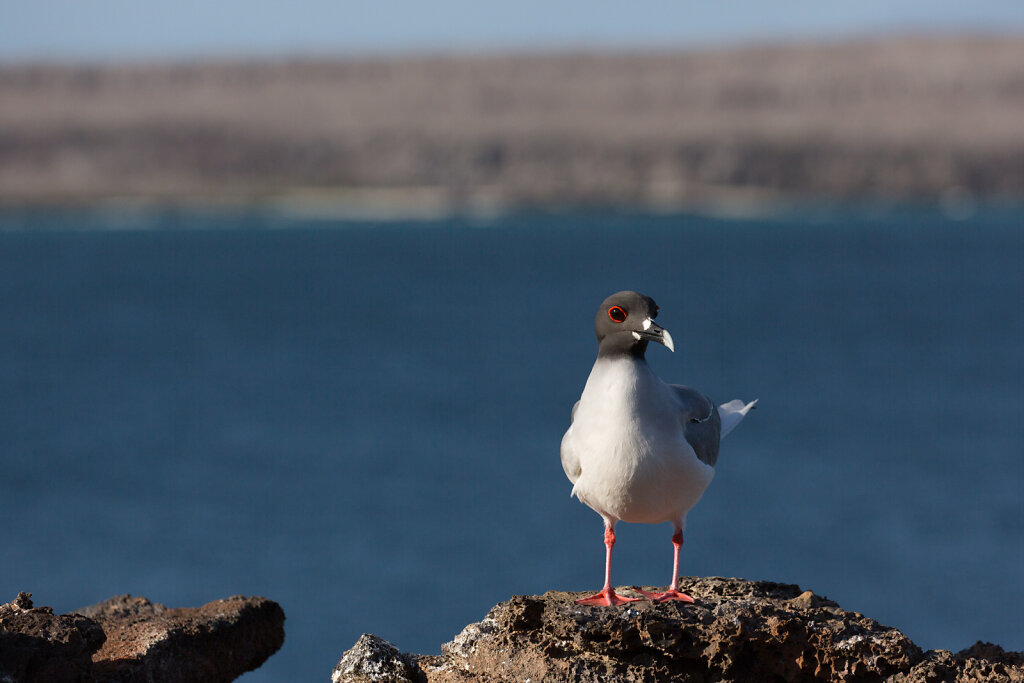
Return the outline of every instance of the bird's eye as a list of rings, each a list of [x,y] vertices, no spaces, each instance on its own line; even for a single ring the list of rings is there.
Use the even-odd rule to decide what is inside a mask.
[[[617,306],[612,306],[608,311],[608,315],[611,320],[616,323],[621,323],[625,321],[627,317],[626,312],[621,307]]]

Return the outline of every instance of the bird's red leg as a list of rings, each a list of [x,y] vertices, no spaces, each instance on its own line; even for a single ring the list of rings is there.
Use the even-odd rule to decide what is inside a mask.
[[[606,558],[605,581],[602,591],[592,596],[577,600],[578,604],[588,605],[611,606],[622,605],[639,599],[619,596],[611,586],[610,574],[612,551],[615,541],[615,534],[612,526],[606,524],[604,539],[606,547]]]
[[[677,529],[672,538],[674,549],[674,556],[672,578],[667,591],[662,593],[643,591],[639,591],[653,602],[659,603],[674,600],[691,603],[694,601],[692,597],[677,590],[679,556],[683,541],[683,535],[681,530]]]

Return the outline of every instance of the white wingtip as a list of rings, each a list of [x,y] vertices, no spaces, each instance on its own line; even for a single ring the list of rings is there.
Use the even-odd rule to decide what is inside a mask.
[[[755,399],[749,403],[745,403],[742,400],[736,399],[727,403],[720,405],[718,409],[721,420],[721,434],[720,438],[723,438],[737,426],[742,419],[747,415],[749,411],[755,408],[759,399]]]

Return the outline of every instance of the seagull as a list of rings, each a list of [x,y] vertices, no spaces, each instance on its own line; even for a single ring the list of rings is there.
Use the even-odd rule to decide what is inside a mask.
[[[576,601],[583,605],[615,606],[641,599],[620,596],[612,589],[610,574],[616,522],[674,524],[672,578],[666,592],[639,592],[654,602],[675,601],[693,602],[693,598],[677,589],[679,557],[687,513],[699,500],[712,479],[721,441],[757,403],[735,400],[717,407],[708,397],[686,386],[665,384],[649,367],[644,356],[649,342],[657,342],[674,351],[671,334],[654,322],[659,308],[651,298],[629,290],[609,296],[600,306],[594,322],[599,352],[581,396],[572,409],[570,425],[561,442],[561,466],[573,486],[571,493],[604,518],[606,557],[604,588],[597,594]]]

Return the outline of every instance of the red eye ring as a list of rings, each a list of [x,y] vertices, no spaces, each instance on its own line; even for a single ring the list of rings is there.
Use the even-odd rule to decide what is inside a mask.
[[[627,313],[621,307],[617,306],[613,306],[608,309],[608,315],[611,320],[616,323],[623,323],[627,317]]]

